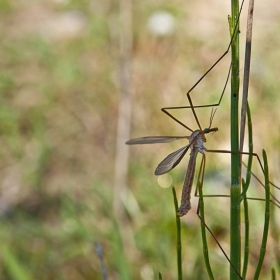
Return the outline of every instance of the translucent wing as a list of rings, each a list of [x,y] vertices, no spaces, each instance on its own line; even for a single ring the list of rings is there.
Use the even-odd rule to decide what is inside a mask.
[[[149,144],[164,143],[168,143],[176,140],[183,139],[187,139],[190,137],[188,136],[147,136],[149,137],[144,137],[132,139],[126,142],[126,144],[130,145],[141,144]]]
[[[190,145],[188,145],[168,155],[158,166],[155,171],[155,175],[161,175],[166,173],[173,169],[176,165],[177,166],[184,156],[188,150]]]

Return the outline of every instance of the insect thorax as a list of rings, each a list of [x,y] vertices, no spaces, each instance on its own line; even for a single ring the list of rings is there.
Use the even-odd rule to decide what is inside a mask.
[[[189,142],[191,146],[189,147],[192,149],[196,148],[200,153],[204,154],[204,150],[206,150],[206,149],[203,144],[205,142],[206,142],[205,136],[203,135],[202,131],[198,130],[196,130],[190,135]]]

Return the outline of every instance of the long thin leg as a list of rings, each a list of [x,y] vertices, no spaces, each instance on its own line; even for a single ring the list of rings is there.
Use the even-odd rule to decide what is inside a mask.
[[[198,183],[199,185],[199,181],[203,181],[204,176],[200,174],[202,173],[204,174],[205,165],[205,161],[204,160],[203,170],[200,166],[200,169],[198,177]],[[274,204],[276,207],[280,208],[279,201],[279,200],[275,199],[277,198],[270,193],[270,196],[273,198],[269,201]],[[220,247],[224,254],[227,259],[228,259],[227,255],[225,254],[218,241],[211,231],[209,227],[206,225],[205,225],[210,234],[212,235],[215,241],[219,247]],[[218,197],[216,196],[223,197],[228,197],[230,196],[222,195],[204,195],[204,197]],[[255,200],[258,201],[265,201],[264,199],[247,197],[247,199]],[[254,175],[256,174],[252,174],[264,188],[265,188],[265,185]],[[200,204],[199,204],[197,209],[197,213],[198,217],[202,220],[201,216],[199,214]],[[259,162],[262,169],[263,171],[263,167],[257,154],[253,155],[256,156],[258,158],[258,162]],[[198,185],[196,187],[195,196],[197,196],[197,191]],[[226,151],[220,151],[223,153],[228,152]],[[204,218],[203,220],[204,224],[205,224]],[[271,185],[275,186],[274,184]],[[246,194],[245,192],[244,197]],[[244,153],[247,154],[249,153]],[[277,188],[279,189],[278,186]]]
[[[168,110],[178,109],[191,108],[192,111],[197,124],[200,130],[202,131],[202,129],[196,113],[195,108],[207,107],[212,106],[219,106],[220,103],[223,97],[226,86],[228,81],[231,68],[231,66],[230,65],[228,75],[225,86],[221,95],[220,98],[219,102],[215,104],[207,105],[194,106],[192,102],[190,94],[199,83],[207,76],[209,72],[211,72],[214,67],[226,56],[229,51],[230,48],[234,37],[235,37],[236,32],[239,32],[238,28],[239,22],[239,20],[243,6],[244,2],[244,0],[243,0],[241,4],[240,9],[238,16],[236,25],[233,30],[231,39],[226,50],[210,68],[203,74],[200,78],[189,90],[186,94],[189,102],[190,106],[172,107],[167,107],[160,109],[171,118],[181,125],[187,129],[192,132],[193,130],[184,124],[167,111]]]
[[[216,62],[207,70],[204,74],[194,85],[186,94],[190,103],[193,114],[200,129],[202,131],[201,127],[198,120],[197,115],[196,116],[194,105],[193,107],[190,95],[190,94],[193,90],[204,78],[226,55],[229,51],[230,48],[232,44],[232,42],[236,34],[236,32],[239,32],[238,28],[239,24],[239,20],[243,6],[244,2],[244,0],[243,0],[241,4],[237,20],[236,19],[236,24],[232,33],[232,36],[229,44],[226,50]],[[231,70],[231,65],[230,68]],[[230,73],[230,70],[229,71]],[[227,79],[228,81],[228,78]],[[227,82],[226,83],[227,85]]]
[[[257,153],[242,152],[243,155],[251,155],[256,157],[258,161],[260,167],[261,167],[263,173],[264,175],[264,168],[259,157]],[[223,150],[207,150],[207,152],[220,153],[237,154],[241,154],[241,152],[235,152]],[[273,199],[272,203],[279,207],[280,203],[280,202],[271,192],[271,198]],[[258,180],[264,188],[264,184],[258,179]],[[272,184],[272,185],[278,189],[280,189],[280,188]],[[241,194],[241,199],[244,195],[245,194]],[[257,178],[254,174],[253,176],[257,179]],[[251,199],[249,198],[247,197],[247,199]],[[259,199],[254,199],[257,200]],[[251,174],[253,174],[252,172]]]
[[[219,247],[230,264],[236,272],[241,280],[243,279],[232,264],[229,258],[219,242],[205,221],[204,212],[204,206],[203,197],[218,197],[215,195],[202,195],[202,188],[204,180],[204,176],[206,161],[206,157],[204,154],[203,156],[199,171],[198,176],[195,194],[196,197],[198,188],[199,190],[199,201],[197,209],[197,214],[202,224],[208,231],[211,235]],[[205,230],[202,230],[202,234],[203,246],[205,253],[205,261],[208,274],[211,273],[211,268],[209,273],[210,261],[209,263],[208,250],[207,241],[205,233]],[[279,201],[271,193],[265,186],[256,176],[256,175],[251,172],[251,173],[257,180],[266,190],[270,196],[275,200],[269,199],[270,203],[271,202],[279,208],[280,208]],[[265,174],[263,166],[258,155],[255,153],[242,152],[242,154],[251,155],[257,157],[260,166],[264,174]],[[219,150],[209,150],[206,152],[232,153],[231,151]],[[258,198],[246,198],[249,199],[263,201],[267,202],[267,198],[266,200]],[[220,197],[230,197],[225,195],[217,195]],[[272,184],[274,186],[278,189],[280,188]],[[243,194],[246,196],[246,193]]]
[[[207,230],[215,241],[226,258],[232,267],[236,272],[241,280],[242,278],[235,267],[233,265],[228,256],[224,250],[216,237],[208,226],[205,221],[204,212],[204,206],[202,190],[204,180],[204,176],[206,161],[206,157],[204,154],[202,160],[200,167],[198,177],[196,190],[198,186],[200,190],[199,201],[199,203],[197,209],[197,215],[199,218],[201,222],[201,230],[203,243],[205,264],[206,266],[209,277],[212,275],[212,272],[209,259],[208,253],[208,249],[207,240],[204,228],[208,229]],[[200,216],[199,209],[202,209],[201,214]]]
[[[214,277],[210,263],[208,250],[208,246],[206,234],[206,230],[204,214],[204,204],[202,192],[202,186],[203,182],[198,180],[197,185],[198,183],[199,191],[199,207],[201,214],[201,216],[199,216],[201,221],[201,232],[203,247],[203,251],[205,264],[209,278],[210,279],[214,279]],[[205,165],[205,156],[204,154],[201,163],[199,174],[199,178],[200,178],[201,170],[204,175]],[[203,181],[203,177],[202,175],[202,179]]]
[[[195,119],[201,131],[202,131],[202,129],[195,112],[193,109],[196,108],[216,107],[218,107],[219,106],[224,95],[225,90],[230,76],[231,66],[230,67],[227,76],[227,77],[222,93],[218,102],[213,104],[203,105],[196,105],[194,106],[191,99],[189,94],[187,95],[190,105],[191,106],[187,106],[169,107],[165,107],[161,109],[163,113],[164,113],[181,125],[190,131],[193,132],[193,130],[189,127],[180,121],[169,112],[167,111],[170,110],[188,109],[192,109]]]
[[[242,152],[243,155],[251,155],[256,157],[261,168],[263,173],[264,173],[264,168],[257,153],[254,153]],[[237,154],[241,154],[241,152],[235,152],[223,150],[207,150],[207,152],[216,153],[225,153],[230,154],[232,153]],[[271,200],[270,200],[272,204],[273,204],[277,207],[280,208],[280,202],[270,191]],[[251,172],[251,175],[261,184],[264,189],[265,187],[265,186],[261,181],[255,174]],[[216,194],[218,195],[204,195],[204,197],[229,197],[229,195],[220,195]],[[252,200],[264,201],[264,200],[259,198],[247,197],[247,199]],[[198,189],[196,186],[195,192],[195,196],[198,197]],[[270,182],[271,185],[275,188],[280,189],[279,187],[274,184]],[[241,198],[245,196],[244,195],[242,192],[241,197]]]
[[[231,67],[231,65],[230,65],[225,85],[219,100],[218,103],[207,105],[193,105],[190,94],[194,89],[212,70],[227,54],[228,53],[232,43],[234,37],[237,31],[238,32],[239,32],[238,27],[239,20],[243,6],[244,2],[244,0],[243,0],[241,4],[239,13],[236,26],[234,28],[232,36],[230,41],[226,50],[210,68],[202,75],[199,79],[189,90],[186,94],[189,102],[190,106],[169,107],[165,107],[161,109],[161,110],[171,118],[181,125],[187,129],[192,132],[193,130],[184,124],[176,118],[170,113],[166,110],[185,109],[190,108],[192,111],[198,126],[202,132],[202,129],[197,116],[195,109],[196,108],[219,106],[220,103],[223,97],[227,83],[229,78]]]

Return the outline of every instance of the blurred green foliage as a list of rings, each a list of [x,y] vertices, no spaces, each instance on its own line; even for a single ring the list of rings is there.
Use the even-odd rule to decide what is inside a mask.
[[[0,208],[2,249],[0,255],[0,279],[24,280],[29,279],[55,279],[59,280],[102,279],[101,269],[95,247],[95,241],[101,245],[106,269],[110,279],[157,279],[159,270],[164,279],[176,279],[176,240],[174,212],[171,189],[160,189],[152,172],[161,159],[180,146],[173,144],[165,146],[132,148],[128,182],[129,193],[124,220],[116,220],[113,210],[113,190],[115,147],[119,95],[119,6],[117,1],[54,1],[18,1],[6,0],[0,2],[0,54],[0,179],[1,185]],[[133,1],[133,88],[134,94],[132,136],[186,134],[184,130],[161,114],[160,107],[187,104],[185,93],[225,49],[228,43],[227,10],[218,3],[214,9],[211,3],[173,1]],[[272,179],[277,179],[279,165],[279,154],[277,150],[280,141],[279,122],[278,74],[279,38],[276,34],[279,27],[279,18],[271,8],[274,4],[266,4],[267,12],[256,24],[251,87],[253,121],[256,125],[257,152],[266,148],[271,166]],[[207,279],[204,268],[199,229],[199,222],[195,213],[197,203],[194,199],[192,212],[182,220],[183,254],[183,267],[186,279]],[[206,104],[217,101],[224,83],[229,60],[225,59],[198,87],[193,94],[195,104]],[[228,216],[223,210],[228,203],[226,198],[206,202],[209,212],[209,224],[224,248],[228,251]],[[228,148],[228,97],[226,96],[215,117],[215,125],[219,126],[219,133],[209,136],[208,148],[219,149]],[[157,36],[147,30],[147,22],[152,13],[160,10],[169,11],[175,18],[175,31],[169,36]],[[210,238],[210,256],[217,279],[224,279],[228,272],[228,263]],[[174,184],[179,194],[182,184],[185,163],[172,172]],[[264,264],[264,275],[269,274],[273,257],[270,250]],[[177,115],[194,127],[191,112],[182,111]],[[209,125],[210,109],[199,113],[205,128]],[[262,208],[253,211],[252,222],[262,215]],[[217,173],[209,164],[206,178]],[[257,234],[252,236],[253,242],[259,242]],[[252,255],[251,269],[253,268],[256,255]],[[269,28],[262,26],[268,17]],[[256,22],[261,14],[256,12]],[[271,240],[271,249],[276,244]],[[259,232],[257,225],[253,233]],[[209,10],[217,11],[210,15]]]

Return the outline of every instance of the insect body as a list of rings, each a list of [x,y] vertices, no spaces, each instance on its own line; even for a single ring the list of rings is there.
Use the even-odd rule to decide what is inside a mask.
[[[140,144],[145,144],[166,143],[174,141],[180,139],[185,138],[189,139],[189,144],[170,154],[159,164],[155,171],[155,175],[160,175],[164,174],[168,172],[178,165],[182,159],[185,155],[189,148],[191,149],[190,159],[188,165],[187,171],[185,176],[184,183],[182,191],[181,204],[178,210],[177,216],[182,216],[186,215],[191,208],[190,198],[191,188],[193,183],[196,163],[196,159],[198,152],[204,155],[204,151],[207,151],[206,147],[202,144],[206,141],[204,133],[205,134],[218,131],[218,128],[209,128],[204,129],[203,131],[199,130],[194,130],[190,136],[154,136],[131,139],[125,143],[129,145]]]
[[[204,155],[204,150],[206,151],[207,150],[205,146],[203,144],[206,140],[203,134],[200,130],[195,130],[191,135],[189,141],[190,139],[190,150],[191,148],[190,159],[188,165],[183,187],[182,191],[181,202],[177,215],[181,217],[182,216],[188,213],[188,212],[191,208],[191,204],[190,200],[191,194],[191,190],[194,178],[196,164],[196,160],[198,152],[199,152]]]

